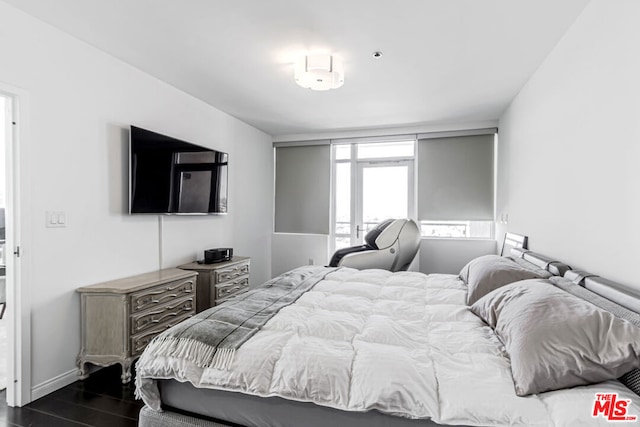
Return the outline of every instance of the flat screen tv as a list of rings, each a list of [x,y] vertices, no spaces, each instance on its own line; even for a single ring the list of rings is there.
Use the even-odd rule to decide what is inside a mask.
[[[227,214],[228,178],[228,154],[137,127],[130,126],[129,175],[129,214],[209,215]]]

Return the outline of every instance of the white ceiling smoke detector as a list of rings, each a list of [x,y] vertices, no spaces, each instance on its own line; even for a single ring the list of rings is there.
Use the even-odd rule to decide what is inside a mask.
[[[307,55],[301,58],[296,62],[295,71],[295,77],[296,83],[302,87],[318,91],[324,91],[337,88],[343,85],[344,81],[344,74],[341,63],[332,56],[327,54],[314,54],[312,55]]]

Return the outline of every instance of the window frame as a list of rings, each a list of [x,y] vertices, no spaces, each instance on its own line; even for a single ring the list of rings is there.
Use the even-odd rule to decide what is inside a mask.
[[[329,238],[329,252],[334,253],[336,249],[336,238],[349,238],[352,245],[364,236],[356,236],[357,232],[354,222],[357,222],[358,216],[362,209],[359,203],[358,187],[362,182],[361,172],[364,165],[386,166],[402,163],[408,163],[408,176],[409,196],[408,205],[408,217],[415,219],[417,212],[416,158],[417,146],[417,140],[413,135],[400,138],[396,137],[388,139],[380,138],[349,140],[337,140],[331,142],[331,224]],[[337,215],[336,197],[337,193],[337,164],[350,163],[350,186],[350,233],[336,233],[337,223],[336,219]],[[391,143],[395,142],[411,142],[413,146],[413,156],[408,156],[358,158],[358,144]],[[337,146],[350,145],[350,159],[336,159]]]
[[[436,239],[459,240],[495,240],[495,221],[487,220],[478,221],[470,220],[420,220],[418,223],[421,235],[421,239]],[[489,236],[457,236],[435,235],[424,235],[424,227],[431,225],[441,226],[458,225],[464,225],[467,230],[469,231],[473,225],[472,222],[477,224],[484,223],[489,227]],[[469,234],[471,234],[470,230]]]

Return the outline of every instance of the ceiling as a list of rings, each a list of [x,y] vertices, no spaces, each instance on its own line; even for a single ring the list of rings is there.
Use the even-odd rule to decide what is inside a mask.
[[[8,3],[274,136],[388,127],[496,120],[582,11],[589,0],[326,0],[319,2],[294,0],[3,0]],[[330,52],[344,61],[345,86],[326,92],[315,92],[296,86],[293,77],[293,64],[297,56],[306,52]],[[372,58],[373,51],[383,51],[382,59]]]

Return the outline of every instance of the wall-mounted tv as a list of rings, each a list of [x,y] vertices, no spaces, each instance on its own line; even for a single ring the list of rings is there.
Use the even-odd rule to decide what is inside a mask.
[[[130,126],[129,173],[129,214],[211,215],[227,213],[228,179],[228,154],[193,144],[171,137],[137,127]]]

